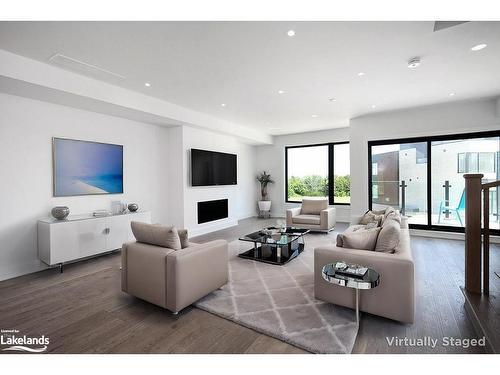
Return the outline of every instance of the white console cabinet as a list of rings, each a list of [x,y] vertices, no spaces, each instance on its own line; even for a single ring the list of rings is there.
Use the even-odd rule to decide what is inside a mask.
[[[39,220],[38,225],[38,246],[39,258],[48,265],[61,265],[65,263],[111,251],[121,248],[123,243],[134,240],[130,225],[131,221],[151,222],[150,212],[137,212],[103,217],[83,216],[71,216],[62,221],[50,218]]]

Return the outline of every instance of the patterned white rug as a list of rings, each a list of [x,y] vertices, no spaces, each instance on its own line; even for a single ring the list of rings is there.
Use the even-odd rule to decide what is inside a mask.
[[[252,244],[239,241],[230,242],[229,282],[225,287],[207,296],[196,303],[197,307],[286,342],[313,353],[351,353],[357,334],[357,327],[355,323],[355,314],[353,310],[314,300],[313,260],[313,248],[321,244],[331,243],[335,240],[336,232],[328,234],[309,234],[306,238],[306,244],[304,252],[284,266],[267,264],[237,257],[238,254],[251,248]]]

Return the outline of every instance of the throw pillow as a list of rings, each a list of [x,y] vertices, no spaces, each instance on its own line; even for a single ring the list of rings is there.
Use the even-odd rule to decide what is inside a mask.
[[[394,253],[399,244],[400,238],[400,232],[401,230],[399,221],[394,220],[386,220],[383,225],[380,231],[378,238],[376,242],[375,251],[382,252],[390,253]]]
[[[342,234],[338,234],[336,238],[336,246],[339,247],[343,247],[342,235],[354,232],[361,230],[364,230],[366,226],[364,225],[350,225]]]
[[[342,247],[347,248],[357,249],[364,250],[374,250],[377,240],[378,235],[381,229],[382,228],[377,227],[375,228],[355,231],[341,234]]]
[[[400,223],[401,225],[401,216],[398,210],[396,210],[391,212],[386,216],[382,225],[382,227],[388,222],[392,220],[397,221],[399,225]]]
[[[377,215],[370,211],[368,211],[361,219],[359,223],[359,224],[364,225],[366,225],[370,223],[375,222],[377,223],[377,227],[380,224],[384,216],[382,215]]]
[[[181,246],[183,249],[189,246],[188,232],[187,229],[180,229],[179,228],[178,233],[180,240]]]
[[[132,221],[131,224],[132,231],[137,241],[140,242],[163,247],[175,250],[179,250],[182,248],[178,232],[175,226],[164,226]]]

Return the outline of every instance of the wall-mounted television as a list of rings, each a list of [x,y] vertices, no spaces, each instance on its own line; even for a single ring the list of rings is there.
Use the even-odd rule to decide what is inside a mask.
[[[107,194],[119,194],[123,193],[123,146],[119,145],[87,141],[58,138],[53,138],[53,195],[56,197],[86,195]]]
[[[232,185],[237,185],[237,155],[233,154],[196,149],[191,149],[191,178],[192,186]]]

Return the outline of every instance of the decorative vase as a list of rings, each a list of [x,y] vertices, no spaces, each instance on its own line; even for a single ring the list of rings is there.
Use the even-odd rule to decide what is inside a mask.
[[[134,203],[132,203],[128,205],[128,210],[131,212],[136,212],[139,208],[138,204]]]
[[[54,218],[58,220],[63,220],[68,216],[70,212],[69,207],[65,206],[57,206],[53,208],[52,207],[51,213]]]
[[[271,207],[271,201],[269,200],[260,200],[262,201],[258,201],[258,206],[260,211],[270,211]]]

